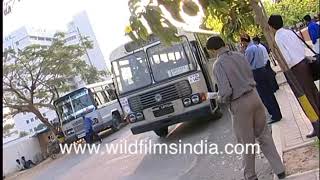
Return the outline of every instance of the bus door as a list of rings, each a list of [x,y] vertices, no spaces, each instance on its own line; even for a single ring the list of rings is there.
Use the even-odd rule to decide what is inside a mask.
[[[213,74],[213,64],[215,59],[208,51],[205,46],[207,39],[211,36],[206,34],[201,34],[195,33],[196,40],[197,40],[194,46],[197,50],[198,54],[198,58],[197,59],[201,69],[205,78],[206,84],[207,84],[208,92],[215,92],[218,90],[215,81]],[[217,101],[213,99],[209,102],[211,102],[211,107],[213,111],[217,105],[216,102]]]

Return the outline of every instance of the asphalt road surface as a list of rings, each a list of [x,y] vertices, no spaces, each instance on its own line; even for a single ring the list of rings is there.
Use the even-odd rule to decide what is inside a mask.
[[[96,179],[113,180],[184,180],[240,180],[244,178],[241,171],[241,156],[234,154],[221,154],[217,155],[189,153],[183,154],[165,154],[161,153],[151,154],[111,154],[105,153],[91,154],[87,153],[79,155],[74,153],[63,155],[57,159],[44,162],[14,178],[19,179],[47,180],[54,179],[64,180],[75,179],[92,180]],[[231,127],[231,120],[228,112],[224,109],[224,115],[220,120],[203,119],[170,127],[170,133],[166,139],[157,137],[153,132],[149,132],[137,135],[132,135],[130,129],[130,125],[125,126],[119,131],[113,134],[106,132],[104,135],[103,144],[111,144],[122,143],[126,140],[127,144],[132,143],[138,140],[149,140],[153,143],[162,143],[166,144],[183,142],[194,144],[206,141],[209,143],[216,143],[219,149],[228,143],[236,144]],[[256,169],[259,180],[272,180],[273,176],[269,165],[266,158],[257,154]]]

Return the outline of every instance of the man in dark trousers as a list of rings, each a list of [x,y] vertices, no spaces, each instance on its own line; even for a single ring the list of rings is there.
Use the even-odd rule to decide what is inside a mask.
[[[312,121],[313,131],[306,136],[309,138],[316,136],[320,137],[320,123],[319,119],[320,113],[320,94],[313,80],[311,69],[308,63],[308,59],[306,58],[305,51],[305,47],[303,43],[297,36],[294,32],[290,30],[283,27],[283,21],[281,15],[270,15],[268,22],[269,26],[275,31],[275,41],[285,60],[291,70],[295,76],[297,80],[301,86],[304,92],[315,112],[317,117],[308,118]]]
[[[264,61],[265,67],[270,77],[269,78],[270,84],[273,89],[273,92],[275,92],[280,89],[279,88],[278,84],[276,80],[276,74],[271,67],[270,59],[269,55],[270,51],[268,51],[268,47],[266,45],[262,44],[259,37],[255,37],[252,39],[255,44],[263,51]]]
[[[255,88],[256,84],[249,64],[245,58],[241,53],[230,51],[225,45],[224,41],[219,36],[213,36],[208,39],[206,46],[209,51],[214,51],[218,56],[213,67],[213,73],[217,83],[219,91],[217,92],[218,101],[223,102],[229,105],[229,111],[231,114],[234,132],[237,138],[238,142],[244,146],[248,144],[254,144],[256,139],[260,143],[260,147],[263,153],[268,160],[275,174],[281,179],[285,178],[285,169],[276,148],[269,129],[266,123],[266,114],[264,106]],[[258,180],[255,170],[255,153],[244,153],[243,156],[244,176],[245,180]]]
[[[102,142],[102,140],[99,135],[95,132],[94,132],[93,128],[92,124],[93,126],[91,118],[83,116],[85,117],[83,117],[84,121],[84,126],[86,134],[85,139],[86,143],[92,144],[94,142],[94,138],[97,138],[100,142],[101,144]]]
[[[265,62],[263,54],[263,51],[255,44],[254,43],[249,36],[249,35],[246,34],[241,37],[241,43],[246,47],[245,50],[245,56],[251,67],[253,73],[254,79],[257,83],[256,87],[259,94],[261,98],[263,103],[267,109],[270,115],[272,116],[270,121],[267,123],[273,123],[281,120],[282,119],[282,115],[278,103],[274,94],[274,88],[271,86],[269,73],[265,66]]]

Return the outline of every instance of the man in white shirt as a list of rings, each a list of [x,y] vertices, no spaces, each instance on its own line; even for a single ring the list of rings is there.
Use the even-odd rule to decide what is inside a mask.
[[[295,33],[288,29],[283,28],[283,21],[281,15],[271,15],[269,18],[268,23],[271,28],[276,31],[275,34],[275,41],[279,48],[285,60],[289,67],[292,71],[303,90],[305,94],[316,113],[318,117],[319,117],[320,107],[320,99],[319,95],[318,90],[313,80],[312,73],[305,55],[305,48],[303,42],[299,39]],[[312,123],[314,129],[312,133],[306,136],[309,138],[316,136],[319,138],[319,118],[318,120]]]

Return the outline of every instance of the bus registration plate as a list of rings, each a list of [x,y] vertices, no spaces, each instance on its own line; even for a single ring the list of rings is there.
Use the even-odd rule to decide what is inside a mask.
[[[79,139],[85,137],[86,133],[84,133],[86,132],[82,133],[76,136],[79,138]]]
[[[173,113],[174,111],[173,105],[170,102],[169,104],[165,104],[158,106],[152,108],[153,112],[155,117],[159,117],[167,114]]]

